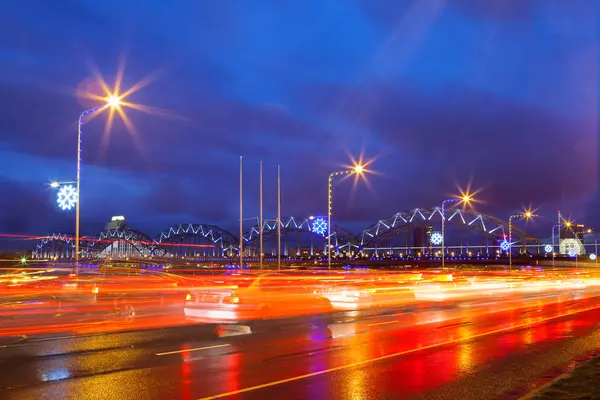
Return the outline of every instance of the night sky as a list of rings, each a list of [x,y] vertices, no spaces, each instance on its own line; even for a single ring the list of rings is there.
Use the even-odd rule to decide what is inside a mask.
[[[153,237],[170,225],[185,222],[213,224],[237,232],[239,156],[244,156],[244,214],[258,216],[258,161],[264,160],[265,217],[276,216],[276,165],[281,164],[283,216],[326,215],[327,176],[360,155],[373,160],[367,183],[347,181],[335,185],[334,210],[336,222],[355,232],[398,211],[436,206],[471,182],[480,212],[505,217],[531,204],[541,216],[529,229],[548,236],[557,209],[583,223],[600,226],[600,214],[597,210],[599,24],[597,0],[432,0],[424,1],[336,0],[142,1],[10,0],[2,2],[0,49],[0,233],[45,234],[55,231],[74,232],[74,212],[58,211],[48,181],[75,179],[76,121],[81,110],[98,104],[77,95],[92,86],[96,67],[112,87],[120,65],[124,65],[123,88],[148,83],[126,100],[150,107],[149,112],[125,109],[136,131],[130,133],[119,119],[105,135],[105,114],[88,123],[84,132],[82,182],[82,234],[95,235],[113,215],[126,215],[129,225]]]

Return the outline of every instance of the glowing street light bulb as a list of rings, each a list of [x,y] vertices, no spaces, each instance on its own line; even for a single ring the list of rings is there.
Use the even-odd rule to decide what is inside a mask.
[[[461,200],[466,203],[469,203],[471,200],[471,196],[469,195],[466,195],[462,196]]]
[[[565,224],[566,227],[569,228],[571,227],[571,222],[569,221],[568,220]]]
[[[530,211],[528,211],[524,213],[524,217],[528,219],[532,218],[533,216],[532,212]]]
[[[121,105],[121,98],[117,96],[110,96],[106,98],[107,105],[111,107],[111,108],[115,108]]]
[[[354,165],[353,171],[358,174],[360,175],[361,174],[364,172],[364,167],[361,165],[356,165],[355,167]]]

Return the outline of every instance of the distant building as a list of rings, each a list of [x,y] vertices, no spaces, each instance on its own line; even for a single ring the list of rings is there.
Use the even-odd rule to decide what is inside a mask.
[[[433,252],[431,240],[431,235],[433,231],[433,226],[430,225],[425,227],[425,233],[428,245],[428,249],[427,252],[428,254],[432,254]]]
[[[124,216],[113,216],[110,221],[106,224],[105,229],[105,231],[115,229],[123,229],[127,227],[127,225],[126,220]]]
[[[585,254],[585,250],[583,245],[585,237],[589,231],[584,224],[572,224],[569,226],[563,225],[560,229],[560,241],[559,254],[569,254],[570,251],[572,251],[576,254]]]
[[[431,251],[430,235],[434,228],[431,226],[416,225],[413,229],[413,248],[418,251],[425,252],[427,248]]]

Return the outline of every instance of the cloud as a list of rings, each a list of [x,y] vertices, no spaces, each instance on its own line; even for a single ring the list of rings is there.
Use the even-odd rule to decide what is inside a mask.
[[[522,21],[530,21],[534,16],[537,6],[539,6],[539,0],[488,0],[484,2],[473,0],[454,0],[448,3],[451,7],[471,18],[478,19]]]
[[[52,201],[54,197],[50,191],[42,186],[33,184],[32,182],[16,182],[0,176],[0,208],[2,212],[0,215],[0,231],[4,233],[39,234],[41,229],[53,229],[69,231],[73,231],[73,225],[69,225],[69,218],[64,218],[64,214],[57,209]]]
[[[202,167],[203,159],[211,166],[225,153],[270,156],[286,150],[280,146],[296,141],[316,143],[317,138],[328,135],[323,129],[284,110],[283,105],[268,104],[257,106],[229,101],[213,101],[206,101],[194,108],[179,113],[185,116],[184,120],[145,115],[135,110],[126,110],[136,129],[135,135],[130,135],[122,123],[116,120],[109,135],[102,134],[107,116],[102,115],[89,122],[84,128],[83,145],[87,163],[104,165],[127,170],[147,171],[157,165],[162,169],[180,173],[193,167]],[[72,159],[76,132],[75,122],[80,111],[73,99],[54,93],[29,87],[5,84],[0,86],[0,90],[14,100],[0,109],[0,125],[3,129],[3,142],[18,152],[54,158]]]
[[[473,176],[475,185],[486,186],[491,206],[497,209],[512,207],[521,202],[550,202],[566,196],[577,196],[594,191],[596,159],[596,133],[593,126],[550,112],[458,86],[448,87],[433,94],[422,93],[409,85],[397,87],[388,85],[374,84],[368,89],[336,85],[305,87],[299,94],[303,102],[311,107],[313,112],[325,113],[345,126],[353,126],[357,132],[370,131],[375,138],[369,142],[380,144],[382,153],[393,153],[396,157],[385,157],[381,164],[374,166],[412,189],[414,200],[430,201],[435,192],[438,197],[454,190],[454,182],[464,184]]]

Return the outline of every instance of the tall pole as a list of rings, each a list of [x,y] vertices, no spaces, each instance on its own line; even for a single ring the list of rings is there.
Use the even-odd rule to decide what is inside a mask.
[[[77,148],[77,160],[76,183],[76,194],[77,198],[76,205],[75,242],[75,257],[76,267],[79,267],[80,249],[80,203],[81,195],[80,197],[81,181],[81,168],[82,132],[82,128],[85,123],[85,118],[89,115],[101,109],[103,107],[94,107],[86,110],[81,113],[78,119]]]
[[[509,271],[512,271],[512,218],[516,216],[512,215],[509,218],[509,251]]]
[[[554,268],[555,264],[555,248],[554,250],[555,242],[555,238],[554,231],[555,227],[559,226],[560,225],[556,224],[554,225],[553,225],[551,234],[552,236],[552,265]]]
[[[331,270],[331,225],[332,203],[332,179],[335,174],[330,174],[328,178],[328,212],[327,235],[327,245],[328,265],[328,269]]]
[[[560,211],[557,212],[558,216],[557,220],[558,219],[557,223],[559,227],[558,227],[557,232],[557,236],[558,252],[557,252],[560,256],[560,226],[562,223],[562,219]]]
[[[277,262],[278,270],[282,269],[281,268],[281,189],[280,170],[280,166],[278,165],[277,175],[278,187],[277,204],[278,202],[277,211],[277,241],[278,245],[277,256],[278,257]]]
[[[76,183],[76,193],[77,197],[76,206],[75,239],[75,259],[76,267],[80,266],[79,265],[79,258],[80,236],[80,199],[81,163],[81,142],[82,122],[85,112],[80,115],[78,121],[77,149],[77,160]]]
[[[444,210],[445,205],[445,201],[442,202],[441,213],[441,217],[442,217],[441,221],[442,241],[441,245],[442,257],[442,269],[445,265],[445,208]]]
[[[334,177],[340,175],[344,175],[354,173],[361,175],[365,172],[362,165],[355,165],[353,168],[341,171],[335,172],[330,174],[328,178],[328,211],[327,234],[327,245],[328,265],[328,269],[331,270],[331,247],[332,225],[331,221],[332,217],[332,182]]]
[[[331,227],[332,227],[331,223],[332,215],[332,185],[333,177],[340,175],[344,175],[353,172],[353,170],[346,170],[342,171],[335,172],[330,174],[328,178],[328,212],[327,235],[327,243],[328,265],[328,269],[331,270],[331,241],[332,231]]]
[[[509,245],[508,249],[509,255],[509,271],[512,271],[512,243],[513,245],[512,238],[512,219],[529,219],[533,217],[533,215],[530,211],[526,211],[528,212],[512,215],[510,216],[508,220],[509,224]]]
[[[243,212],[242,203],[243,199],[242,194],[243,194],[242,189],[242,180],[243,174],[242,165],[242,155],[240,157],[239,192],[239,209],[240,213],[239,226],[239,254],[240,270],[243,266]]]
[[[260,205],[259,218],[259,253],[260,251],[259,259],[259,263],[261,271],[263,268],[263,163],[261,159],[260,163],[259,186],[259,201]]]
[[[445,200],[442,202],[441,213],[442,221],[441,225],[442,233],[442,244],[441,242],[442,250],[442,267],[444,267],[445,263],[445,204],[448,203],[453,203],[461,201],[464,201],[461,199],[456,198],[454,199],[449,199]],[[462,239],[462,232],[461,234],[461,241]],[[462,244],[461,246],[461,253],[462,251]]]

